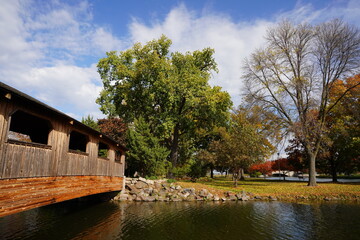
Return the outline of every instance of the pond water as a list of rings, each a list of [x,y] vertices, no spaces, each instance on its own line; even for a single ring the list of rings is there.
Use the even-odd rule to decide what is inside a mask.
[[[182,239],[191,240],[226,239],[224,240],[242,239],[360,239],[360,204],[349,204],[327,203],[305,204],[278,202],[257,202],[180,202],[130,203],[120,203],[108,202],[89,205],[85,204],[58,204],[0,218],[0,239],[106,239],[159,240],[166,239],[173,240]]]

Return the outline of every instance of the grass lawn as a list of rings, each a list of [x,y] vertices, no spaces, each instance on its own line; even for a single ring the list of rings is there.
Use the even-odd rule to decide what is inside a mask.
[[[308,187],[307,182],[273,181],[256,178],[247,178],[246,181],[239,181],[237,189],[233,186],[233,182],[231,178],[217,177],[214,179],[206,178],[198,180],[195,184],[189,181],[180,181],[179,184],[187,188],[193,187],[193,188],[198,189],[205,188],[213,191],[220,195],[225,191],[230,191],[235,193],[243,191],[251,193],[255,195],[264,197],[267,196],[273,196],[281,200],[287,200],[291,201],[296,200],[322,200],[325,198],[329,199],[348,200],[356,200],[360,202],[360,183],[318,183],[318,187]]]

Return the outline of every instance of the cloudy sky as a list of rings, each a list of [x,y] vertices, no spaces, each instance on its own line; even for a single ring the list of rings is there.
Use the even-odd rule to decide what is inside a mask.
[[[212,77],[211,84],[221,86],[230,93],[235,104],[239,104],[242,85],[241,76],[241,66],[245,57],[262,45],[264,35],[268,27],[285,18],[298,22],[318,23],[334,18],[340,18],[360,28],[360,0],[301,0],[297,1],[287,0],[195,0],[182,1],[174,0],[134,0],[130,1],[104,0],[83,1],[79,0],[0,0],[0,81],[18,89],[77,119],[89,114],[97,118],[103,117],[95,101],[102,87],[96,66],[99,59],[105,56],[106,51],[116,50],[120,51],[131,47],[136,42],[144,43],[165,34],[173,41],[172,51],[191,51],[208,47],[215,48],[215,56],[220,72]]]

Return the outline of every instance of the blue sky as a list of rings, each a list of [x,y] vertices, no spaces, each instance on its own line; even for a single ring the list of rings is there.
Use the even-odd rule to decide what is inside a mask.
[[[95,102],[102,85],[96,67],[98,60],[105,56],[106,51],[128,49],[136,42],[145,43],[164,34],[173,40],[172,51],[191,51],[208,47],[215,48],[215,57],[220,71],[211,78],[211,84],[221,86],[230,93],[235,104],[239,104],[242,86],[241,75],[241,67],[243,60],[264,43],[263,37],[267,29],[286,17],[295,22],[308,22],[314,24],[336,18],[341,18],[350,23],[360,27],[360,0],[315,0],[311,1],[261,0],[194,0],[190,1],[168,0],[134,0],[130,1],[110,0],[95,0],[91,1],[75,0],[68,1],[54,0],[0,0],[0,80],[78,119],[89,114],[97,118],[103,117]]]

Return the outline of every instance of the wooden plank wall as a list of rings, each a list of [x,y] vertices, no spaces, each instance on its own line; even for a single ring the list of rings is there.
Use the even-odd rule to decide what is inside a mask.
[[[42,206],[81,197],[95,194],[122,190],[124,179],[121,177],[97,176],[64,176],[60,177],[49,177],[31,178],[9,179],[4,179],[0,180],[0,217]]]
[[[119,163],[115,161],[115,150],[117,147],[111,142],[106,142],[110,147],[108,159],[98,158],[98,141],[105,141],[98,136],[92,135],[82,130],[79,130],[70,123],[60,119],[40,113],[30,106],[20,106],[11,101],[0,99],[0,179],[14,178],[35,177],[75,176],[113,176],[124,177],[124,162]],[[7,137],[9,126],[9,116],[17,110],[21,110],[37,116],[47,120],[51,123],[52,129],[49,135],[48,146],[44,148],[38,146],[15,144],[7,142]],[[69,134],[73,129],[89,136],[89,141],[87,147],[87,154],[69,152]]]

